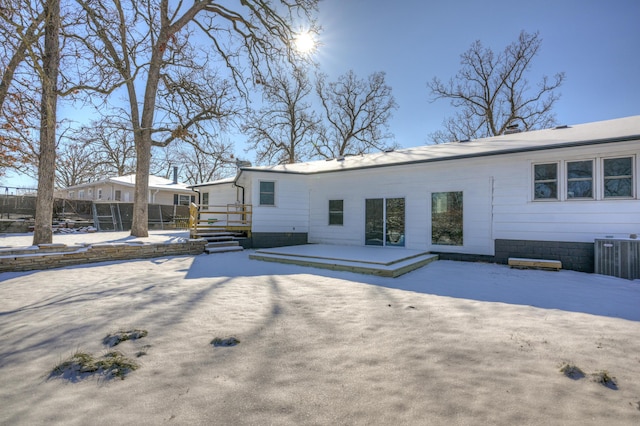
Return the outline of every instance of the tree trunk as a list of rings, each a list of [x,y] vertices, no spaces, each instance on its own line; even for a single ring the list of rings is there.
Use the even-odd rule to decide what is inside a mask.
[[[52,230],[54,187],[55,179],[55,168],[57,89],[57,83],[59,67],[59,41],[60,15],[60,0],[47,0],[45,4],[45,42],[43,60],[41,114],[40,147],[38,177],[38,189],[36,205],[33,245],[52,243]]]
[[[136,152],[137,156],[135,188],[134,193],[134,205],[132,222],[131,235],[137,237],[148,237],[148,209],[149,175],[151,152],[151,139],[150,135],[146,135],[147,131],[143,129],[138,135],[136,142]]]

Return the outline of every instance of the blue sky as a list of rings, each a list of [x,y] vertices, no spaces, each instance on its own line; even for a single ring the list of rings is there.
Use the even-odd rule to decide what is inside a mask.
[[[395,0],[321,0],[319,21],[323,28],[317,58],[321,70],[334,79],[351,69],[362,79],[375,71],[383,71],[399,106],[390,124],[390,130],[403,148],[427,144],[427,135],[440,129],[444,119],[454,113],[446,100],[430,102],[426,83],[436,76],[446,81],[458,72],[460,56],[476,40],[498,52],[517,39],[520,31],[539,32],[543,41],[541,51],[534,61],[528,80],[534,85],[544,75],[552,76],[558,72],[566,72],[566,80],[559,90],[561,98],[554,109],[560,124],[576,124],[640,114],[640,0],[539,0],[535,1],[503,0]],[[36,185],[30,178],[0,177],[0,185],[21,186]],[[236,150],[243,158],[251,155],[242,153],[243,147],[239,145]]]
[[[528,1],[510,0],[450,0],[446,1],[404,0],[323,0],[320,4],[320,22],[324,29],[318,54],[321,70],[334,78],[352,68],[360,78],[377,71],[385,71],[399,108],[395,113],[390,128],[400,146],[408,147],[427,144],[427,135],[440,129],[444,118],[454,114],[446,99],[430,103],[426,83],[436,76],[446,81],[460,69],[460,55],[477,39],[497,53],[517,39],[521,29],[531,33],[538,31],[543,41],[541,51],[534,61],[528,80],[535,85],[543,75],[553,76],[556,72],[566,72],[566,80],[559,90],[561,97],[554,110],[560,124],[576,124],[640,114],[640,0],[545,0]]]

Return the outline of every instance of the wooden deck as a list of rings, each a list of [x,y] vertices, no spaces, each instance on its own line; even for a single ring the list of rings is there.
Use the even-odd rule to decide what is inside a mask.
[[[426,265],[438,259],[438,256],[424,251],[396,248],[349,246],[338,246],[319,244],[307,244],[309,245],[292,246],[257,250],[249,256],[251,259],[304,266],[374,275],[385,277],[397,277]]]

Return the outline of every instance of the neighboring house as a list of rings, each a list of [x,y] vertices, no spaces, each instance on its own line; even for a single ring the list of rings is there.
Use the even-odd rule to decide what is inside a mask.
[[[513,134],[471,141],[415,147],[388,152],[311,162],[264,167],[242,167],[234,179],[200,184],[194,187],[209,204],[251,204],[253,208],[251,236],[253,247],[309,243],[382,246],[425,250],[441,254],[441,258],[486,260],[504,263],[511,256],[562,260],[564,268],[593,272],[594,239],[604,237],[627,238],[632,234],[640,234],[639,172],[640,168],[640,115],[620,119]]]
[[[132,203],[134,198],[135,178],[135,174],[126,176],[114,177],[101,180],[73,186],[58,190],[56,196],[60,198],[79,200],[103,201]],[[149,184],[148,201],[150,204],[173,205],[188,205],[190,201],[195,200],[194,192],[185,184],[177,181],[151,175],[149,178]]]

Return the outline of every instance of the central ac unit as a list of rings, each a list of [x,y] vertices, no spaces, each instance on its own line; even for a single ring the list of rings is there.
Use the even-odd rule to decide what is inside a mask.
[[[594,248],[595,252],[595,273],[629,279],[636,279],[640,278],[640,240],[630,239],[596,239]]]

